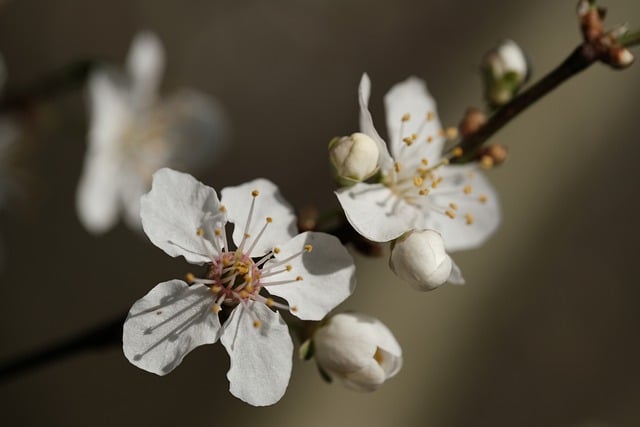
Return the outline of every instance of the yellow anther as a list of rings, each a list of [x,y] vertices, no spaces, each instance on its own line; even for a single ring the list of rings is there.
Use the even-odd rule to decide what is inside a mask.
[[[248,285],[244,288],[247,292],[252,293],[255,291],[255,288],[251,285],[250,284]],[[246,281],[246,277],[245,275],[245,279]]]
[[[188,273],[185,275],[185,279],[188,283],[192,283],[194,281],[195,277],[192,273]]]
[[[293,267],[290,265],[288,265],[285,267],[286,271],[291,271]]]
[[[218,210],[221,212],[226,212],[226,207],[223,205],[221,205]]]
[[[423,158],[422,160],[421,158],[421,162],[424,166],[428,166],[428,162],[429,163],[427,158]]]
[[[427,142],[430,143],[432,143],[434,139],[432,136],[428,136],[427,138]]]
[[[266,220],[267,223],[272,223],[272,221],[273,221],[271,217],[267,217]]]
[[[466,223],[468,225],[472,225],[474,222],[474,218],[472,214],[467,213],[464,217],[465,217]]]
[[[414,176],[413,178],[413,182],[414,186],[418,187],[422,187],[422,186],[424,183],[424,179],[420,176]]]
[[[259,195],[259,191],[257,190],[253,190],[251,193],[251,194],[253,197],[257,197]]]
[[[211,308],[214,313],[216,314],[220,312],[221,310],[221,309],[220,305],[216,304],[213,304]]]
[[[303,279],[303,277],[301,276],[297,276],[295,280],[298,281],[302,281]]]
[[[438,187],[439,183],[440,182],[436,180],[431,183],[431,187],[432,189],[436,189]]]
[[[455,219],[456,215],[454,211],[452,210],[446,210],[445,213],[449,218],[454,219]]]
[[[407,146],[411,146],[413,143],[413,139],[412,139],[409,137],[405,137],[404,139],[403,137],[403,141]]]
[[[448,127],[445,131],[447,138],[451,140],[456,139],[458,136],[458,129],[455,127]]]
[[[269,307],[272,307],[274,304],[274,300],[272,298],[268,298],[265,300],[265,304]]]
[[[463,189],[464,194],[468,194],[467,195],[471,193],[472,191],[472,187],[470,185],[466,185]]]
[[[248,293],[245,289],[241,290],[239,294],[241,298],[245,299],[249,297],[250,296],[249,291]]]
[[[308,244],[304,246],[304,251],[309,252],[311,252],[313,250],[313,246],[310,244]]]
[[[478,199],[481,203],[486,203],[488,201],[488,197],[487,196],[483,194],[484,195],[480,195]]]
[[[451,209],[456,210],[458,209],[458,205],[455,203],[450,203],[449,205]]]
[[[253,323],[253,327],[256,328],[260,328],[262,324],[259,320],[254,320]]]
[[[484,156],[483,155],[480,161],[481,162],[481,166],[485,169],[490,169],[494,166],[494,162],[493,158],[487,155]]]
[[[198,236],[203,236],[204,232],[205,231],[201,228],[198,228],[196,232]]]
[[[405,113],[401,118],[402,123],[403,122],[406,122],[410,120],[411,117],[409,113]]]
[[[445,166],[449,164],[450,162],[451,161],[447,158],[443,158],[441,161],[441,165]]]
[[[221,236],[222,234],[222,230],[220,228],[216,228],[214,231],[214,234],[217,236]]]
[[[298,311],[298,307],[296,306],[291,306],[290,309],[291,312],[296,312]]]
[[[249,233],[245,233],[244,236],[245,239],[247,239],[251,237],[251,235]]]
[[[460,147],[455,147],[453,150],[453,156],[456,157],[461,157],[463,154],[463,149]]]
[[[429,194],[429,190],[425,188],[424,188],[420,190],[419,193],[421,196],[425,196]]]
[[[273,253],[275,254],[279,254],[280,253],[280,249],[278,247],[274,247],[273,249]]]
[[[435,113],[431,111],[427,113],[427,121],[431,121],[435,119]]]
[[[438,132],[438,136],[440,137],[444,137],[445,135],[445,130],[443,129],[439,129]]]
[[[400,163],[399,162],[395,162],[394,164],[394,168],[397,173],[399,173],[401,169],[400,167]]]
[[[218,285],[215,285],[210,288],[210,290],[211,292],[216,294],[222,290],[222,287]]]

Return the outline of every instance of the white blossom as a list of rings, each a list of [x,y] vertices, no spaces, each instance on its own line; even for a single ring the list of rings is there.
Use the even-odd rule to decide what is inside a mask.
[[[362,133],[355,133],[349,136],[334,138],[329,145],[330,158],[335,169],[338,178],[351,182],[359,182],[367,179],[377,172],[379,152],[377,145],[370,137]]]
[[[416,290],[425,291],[433,290],[448,281],[454,284],[464,284],[464,280],[458,267],[446,252],[443,239],[438,232],[431,230],[411,230],[400,237],[393,242],[389,262],[390,268],[396,275],[409,284]]]
[[[320,368],[332,378],[338,378],[346,387],[359,391],[373,391],[380,387],[384,382],[397,374],[402,366],[402,351],[396,339],[387,327],[377,319],[366,315],[355,313],[342,313],[331,317],[328,321],[315,332],[313,339],[314,356]]]
[[[353,292],[355,281],[353,260],[337,238],[323,233],[308,232],[296,235],[294,214],[274,184],[262,178],[242,185],[223,189],[219,200],[215,190],[196,181],[192,176],[168,169],[161,169],[154,174],[152,189],[141,201],[141,216],[144,230],[152,242],[171,256],[183,256],[188,262],[206,266],[206,273],[203,278],[188,277],[191,286],[179,279],[161,283],[134,304],[124,325],[123,348],[126,356],[135,366],[163,376],[176,367],[187,353],[198,346],[220,340],[230,356],[231,366],[227,375],[233,395],[255,406],[269,405],[278,401],[287,387],[291,371],[293,346],[287,326],[276,309],[289,311],[300,319],[319,320]],[[228,223],[233,223],[232,245],[226,233]],[[231,313],[222,325],[218,313]]]
[[[365,238],[378,242],[390,241],[412,229],[433,229],[441,234],[449,251],[473,248],[483,243],[496,229],[500,221],[500,213],[497,195],[476,165],[450,165],[441,157],[445,137],[435,110],[435,103],[422,80],[412,77],[394,86],[385,96],[390,152],[374,127],[368,105],[370,90],[370,81],[366,73],[360,82],[359,95],[361,132],[370,136],[378,145],[380,153],[379,162],[382,178],[379,183],[361,183],[338,190],[336,194],[350,224]]]
[[[482,60],[482,69],[485,82],[485,90],[487,99],[494,105],[499,106],[504,105],[512,99],[527,80],[530,73],[528,60],[519,45],[512,40],[507,39],[500,42],[497,46],[486,53]]]
[[[152,32],[141,32],[134,38],[128,57],[125,75],[113,68],[101,67],[89,75],[88,94],[91,117],[85,162],[77,193],[77,210],[80,221],[92,233],[104,233],[114,226],[122,212],[125,220],[131,228],[140,229],[139,199],[150,188],[152,175],[157,169],[167,166],[184,170],[198,170],[215,158],[226,139],[226,122],[223,111],[216,100],[196,91],[183,89],[164,99],[158,98],[158,91],[165,64],[165,51],[160,41]]]

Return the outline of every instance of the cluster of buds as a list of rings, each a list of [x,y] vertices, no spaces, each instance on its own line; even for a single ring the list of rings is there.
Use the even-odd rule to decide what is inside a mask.
[[[623,69],[629,67],[634,61],[634,56],[619,40],[629,32],[627,26],[619,26],[610,31],[605,32],[603,22],[606,15],[606,10],[596,5],[594,0],[580,0],[578,3],[577,12],[583,37],[588,47],[593,48],[599,60],[615,69]]]

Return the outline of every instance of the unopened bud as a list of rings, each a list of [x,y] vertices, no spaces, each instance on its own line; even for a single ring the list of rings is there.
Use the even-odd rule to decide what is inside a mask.
[[[602,36],[604,32],[603,21],[606,13],[605,9],[597,7],[594,1],[588,0],[579,0],[577,8],[577,13],[580,23],[580,25],[584,40],[591,42],[599,40]]]
[[[634,57],[632,53],[626,47],[619,45],[614,45],[609,48],[607,57],[608,58],[604,61],[612,67],[618,69],[623,69],[629,67],[634,61]]]
[[[483,72],[485,91],[485,96],[489,103],[494,106],[502,106],[509,102],[526,82],[529,76],[529,65],[525,54],[515,42],[507,39],[491,50],[484,56],[481,67]]]
[[[508,151],[507,147],[501,144],[493,144],[488,146],[484,147],[478,152],[478,156],[477,158],[484,162],[490,162],[491,167],[496,166],[502,165],[506,160],[508,156]],[[484,160],[489,159],[491,160]]]
[[[453,262],[445,250],[444,241],[438,232],[431,230],[413,230],[404,234],[393,243],[389,263],[390,268],[400,278],[411,285],[415,290],[426,291],[433,290],[448,281],[463,283],[458,271]]]
[[[336,137],[330,142],[329,147],[330,159],[335,168],[338,178],[344,180],[351,182],[359,182],[365,180],[375,174],[378,169],[378,164],[379,150],[377,145],[368,135],[361,133],[355,133],[347,137]]]
[[[348,388],[358,391],[373,391],[380,387],[385,381],[397,374],[402,365],[402,351],[397,341],[389,329],[377,319],[366,315],[355,313],[341,313],[330,318],[327,323],[319,328],[315,333],[313,337],[314,356],[320,369],[332,379],[337,378]]]
[[[487,117],[485,113],[478,109],[473,107],[469,107],[466,111],[464,116],[459,125],[459,131],[462,137],[464,138],[478,131],[487,121]]]

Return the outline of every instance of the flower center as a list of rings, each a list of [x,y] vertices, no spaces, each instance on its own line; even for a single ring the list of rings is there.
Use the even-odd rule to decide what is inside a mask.
[[[394,165],[384,175],[383,184],[389,188],[391,192],[390,200],[394,199],[390,214],[394,214],[402,202],[419,209],[425,209],[444,215],[453,220],[461,218],[468,226],[474,223],[474,215],[470,212],[463,212],[459,215],[459,206],[455,203],[441,202],[449,196],[457,199],[462,196],[470,201],[483,204],[487,202],[487,195],[474,195],[472,184],[475,175],[473,171],[453,175],[445,182],[445,177],[440,172],[441,168],[449,164],[449,158],[442,157],[437,161],[424,157],[419,157],[426,152],[420,145],[431,144],[439,137],[449,141],[455,141],[458,137],[457,129],[453,127],[438,130],[434,135],[426,135],[425,131],[429,123],[434,121],[436,117],[434,112],[427,112],[423,120],[419,123],[414,123],[411,129],[411,116],[408,112],[402,116],[397,138],[403,143],[397,153]],[[424,198],[431,193],[432,197]],[[454,151],[455,155],[461,155]]]
[[[214,313],[220,312],[223,304],[233,306],[243,304],[249,311],[254,318],[254,327],[260,327],[261,323],[250,308],[249,303],[253,301],[264,304],[271,308],[281,309],[293,312],[297,311],[296,307],[274,301],[273,298],[261,295],[262,287],[284,285],[304,280],[302,276],[288,277],[282,280],[270,280],[271,277],[291,272],[293,268],[289,262],[305,253],[312,251],[312,245],[305,245],[302,250],[280,260],[274,261],[281,251],[277,246],[272,249],[260,259],[254,260],[250,255],[269,224],[273,222],[272,217],[267,217],[255,237],[250,233],[252,226],[252,218],[255,205],[255,201],[259,194],[256,189],[251,192],[252,199],[244,231],[243,238],[236,250],[229,250],[228,241],[225,230],[227,222],[225,206],[220,206],[219,212],[209,215],[206,222],[212,226],[212,230],[197,228],[197,235],[203,239],[203,247],[208,247],[204,241],[213,243],[213,252],[208,254],[211,260],[207,265],[207,273],[205,278],[197,278],[191,273],[187,274],[186,279],[189,283],[198,283],[208,286],[215,297],[211,308]],[[271,261],[267,266],[263,267],[267,261]]]

